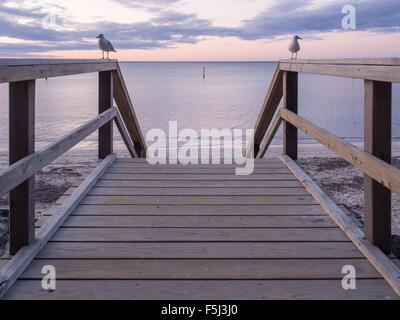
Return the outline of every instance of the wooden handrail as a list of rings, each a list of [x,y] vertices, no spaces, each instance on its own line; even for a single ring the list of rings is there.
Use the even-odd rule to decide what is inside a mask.
[[[114,99],[121,114],[122,119],[123,119],[127,129],[135,147],[135,149],[139,157],[146,157],[147,148],[136,116],[134,110],[123,76],[118,64],[117,62],[116,69],[111,72],[113,72],[114,90]]]
[[[268,93],[256,123],[254,138],[247,147],[247,153],[254,146],[254,157],[263,158],[282,120],[284,124],[283,140],[284,154],[292,159],[297,159],[297,129],[301,130],[318,141],[361,170],[365,173],[364,204],[365,237],[384,252],[389,254],[391,242],[391,191],[400,194],[400,170],[390,165],[391,157],[391,94],[393,82],[400,82],[400,58],[373,58],[366,59],[280,60]],[[364,80],[365,103],[364,118],[364,151],[361,150],[318,127],[297,115],[298,89],[298,76],[299,72]],[[278,97],[283,97],[284,104],[271,125],[272,114],[276,111]],[[271,94],[273,88],[282,88],[283,92],[279,89],[275,95]]]
[[[117,112],[116,117],[115,116],[114,120],[121,136],[130,154],[133,158],[139,158],[139,157],[135,149],[134,144],[131,139],[125,125],[119,112],[116,108]]]
[[[118,112],[117,108],[113,107],[107,111],[97,116],[91,120],[80,126],[64,136],[51,143],[40,151],[31,154],[8,167],[0,172],[0,196],[10,191],[23,182],[34,175],[38,171],[49,164],[54,160],[77,144],[102,126],[116,117]]]
[[[265,99],[261,108],[261,110],[256,123],[253,136],[254,148],[254,156],[256,157],[259,151],[259,147],[268,128],[278,107],[282,97],[283,93],[283,85],[282,81],[283,77],[283,72],[279,68],[279,64],[275,72],[273,77]]]
[[[117,60],[73,60],[57,59],[0,59],[0,83],[22,81],[38,79],[79,74],[115,70],[117,67]]]
[[[365,79],[377,81],[393,82],[397,83],[400,82],[400,65],[390,65],[389,62],[378,64],[373,64],[365,62],[365,64],[358,64],[362,61],[358,61],[359,63],[343,63],[335,62],[332,59],[328,64],[317,60],[313,62],[313,60],[284,60],[279,63],[280,70],[285,71],[306,73],[324,75],[360,79]]]
[[[61,206],[57,206],[51,216],[37,232],[36,237],[33,241],[19,250],[12,258],[5,267],[0,270],[0,299],[3,297],[39,252],[55,233],[90,190],[101,176],[113,162],[116,158],[116,154],[109,154],[79,186]]]
[[[280,117],[284,120],[290,123],[341,157],[392,191],[399,195],[400,195],[400,170],[376,157],[368,153],[361,150],[349,143],[344,141],[338,137],[313,124],[309,121],[288,110],[282,108],[279,111]]]
[[[279,112],[278,112],[270,126],[270,127],[262,144],[261,145],[260,150],[256,157],[256,158],[260,159],[263,158],[271,143],[275,135],[281,124],[282,120],[282,119]]]
[[[10,166],[0,173],[0,196],[10,191],[10,217],[9,221],[10,239],[10,253],[15,254],[23,247],[31,243],[35,237],[34,223],[35,219],[34,200],[34,176],[36,172],[50,163],[99,128],[99,159],[103,159],[113,153],[113,129],[112,120],[114,119],[120,133],[132,157],[146,157],[146,145],[142,134],[117,60],[98,60],[36,59],[0,59],[0,83],[9,82],[10,86],[9,108],[10,112]],[[98,72],[99,76],[98,116],[38,152],[34,151],[35,134],[34,127],[35,115],[35,83],[36,79],[87,73]],[[118,108],[112,107],[114,97]]]

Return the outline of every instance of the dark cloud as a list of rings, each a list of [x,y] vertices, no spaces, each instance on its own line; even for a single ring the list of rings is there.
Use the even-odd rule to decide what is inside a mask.
[[[350,0],[340,1],[321,7],[309,9],[310,0],[300,0],[295,2],[290,0],[282,0],[275,6],[262,12],[253,19],[244,21],[244,25],[239,32],[238,37],[249,40],[264,38],[269,38],[280,35],[310,33],[315,32],[325,32],[341,29],[341,21],[344,16],[341,12],[343,5],[353,5],[356,9],[357,30],[365,30],[390,31],[394,28],[400,26],[400,0],[364,0],[352,1]]]
[[[57,15],[57,22],[58,26],[66,26],[75,31],[65,31],[46,29],[42,27],[41,20],[46,14],[43,8],[36,7],[28,10],[22,8],[12,9],[5,7],[0,3],[0,36],[7,36],[25,40],[39,41],[33,45],[25,44],[0,44],[0,55],[6,56],[17,55],[28,52],[43,52],[51,50],[96,49],[95,43],[84,39],[93,39],[98,33],[103,32],[113,43],[116,49],[148,49],[172,47],[180,43],[196,43],[200,37],[209,36],[216,36],[223,37],[232,36],[247,40],[266,39],[272,39],[277,36],[282,36],[296,34],[308,34],[310,38],[315,38],[315,33],[326,32],[341,29],[341,21],[343,17],[340,9],[345,5],[350,4],[355,6],[357,11],[357,30],[371,30],[381,32],[391,32],[400,28],[400,0],[352,0],[340,1],[321,7],[309,9],[310,0],[299,0],[295,2],[290,0],[280,0],[276,5],[265,10],[252,19],[244,20],[242,27],[232,28],[215,26],[210,20],[200,18],[195,14],[188,14],[178,12],[168,6],[180,0],[154,0],[142,1],[112,0],[128,6],[133,6],[137,5],[150,7],[157,6],[156,17],[146,22],[121,23],[106,21],[100,21],[89,24],[73,24],[64,17],[68,17],[68,13]],[[28,24],[21,24],[17,22],[17,17],[33,18]],[[58,7],[59,12],[65,9]]]

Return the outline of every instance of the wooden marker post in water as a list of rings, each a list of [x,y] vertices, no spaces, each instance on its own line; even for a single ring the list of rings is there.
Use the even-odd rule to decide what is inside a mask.
[[[205,66],[203,66],[203,79],[204,79],[206,75],[205,70]]]

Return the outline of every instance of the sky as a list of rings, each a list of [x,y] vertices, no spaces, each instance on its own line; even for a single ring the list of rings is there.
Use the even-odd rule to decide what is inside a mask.
[[[117,51],[110,57],[132,61],[263,61],[284,59],[290,57],[287,47],[295,34],[302,36],[300,58],[382,57],[400,57],[400,0],[203,0],[0,0],[0,58],[22,57],[33,58],[101,58],[95,37],[101,32],[112,42]],[[349,12],[341,10],[346,4],[354,7],[355,29],[343,28],[342,21]]]

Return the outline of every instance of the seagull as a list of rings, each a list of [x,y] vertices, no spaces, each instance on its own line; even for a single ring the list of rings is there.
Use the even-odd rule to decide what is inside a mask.
[[[297,35],[295,35],[292,40],[290,44],[288,49],[292,54],[291,59],[293,59],[293,54],[295,53],[296,55],[295,59],[297,59],[297,54],[299,50],[300,52],[300,46],[298,40],[302,38]]]
[[[108,52],[107,53],[107,59],[109,59],[109,53],[110,51],[115,52],[117,52],[114,48],[110,41],[106,39],[102,33],[96,37],[98,40],[98,45],[99,47],[102,51],[102,59],[104,59],[104,51]]]

